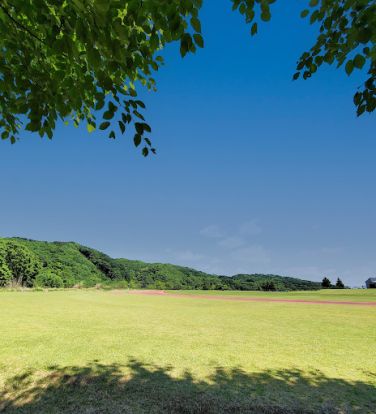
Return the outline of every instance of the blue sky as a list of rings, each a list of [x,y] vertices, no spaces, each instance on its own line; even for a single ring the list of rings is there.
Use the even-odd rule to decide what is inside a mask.
[[[2,236],[20,236],[45,240],[73,240],[102,250],[113,256],[181,264],[220,274],[264,272],[296,276],[314,280],[327,276],[333,279],[339,276],[349,285],[362,285],[365,279],[376,274],[376,165],[375,114],[357,119],[351,97],[363,78],[360,73],[349,78],[341,71],[326,67],[308,81],[291,81],[297,59],[313,42],[317,28],[308,26],[300,17],[301,1],[276,2],[271,23],[260,25],[258,36],[252,38],[241,16],[231,11],[230,0],[206,1],[201,15],[206,48],[182,60],[175,45],[165,50],[166,65],[157,75],[158,93],[141,93],[147,105],[147,118],[153,129],[152,138],[159,155],[145,159],[131,145],[131,135],[111,141],[99,133],[88,134],[85,129],[59,125],[52,142],[26,133],[16,145],[1,144],[2,199],[0,206],[0,230]]]

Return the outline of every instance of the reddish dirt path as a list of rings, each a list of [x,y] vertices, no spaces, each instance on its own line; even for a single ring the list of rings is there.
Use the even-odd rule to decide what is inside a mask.
[[[292,299],[284,299],[260,297],[251,297],[229,296],[203,295],[171,293],[166,292],[162,290],[130,290],[129,294],[173,297],[184,298],[184,297],[189,298],[215,300],[237,301],[246,302],[273,302],[292,303],[315,304],[343,305],[364,306],[376,306],[376,302],[364,302],[342,301],[318,300]]]

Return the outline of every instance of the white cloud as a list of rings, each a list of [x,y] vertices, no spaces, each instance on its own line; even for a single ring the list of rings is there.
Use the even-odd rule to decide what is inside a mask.
[[[218,242],[218,244],[219,246],[231,249],[234,249],[243,246],[245,243],[244,239],[240,237],[236,236],[232,236],[230,237],[224,238]]]
[[[344,249],[340,247],[323,247],[322,249],[321,247],[320,253],[330,255],[335,255],[340,254],[344,252]]]
[[[240,262],[254,264],[267,264],[271,262],[271,260],[268,252],[263,246],[257,245],[253,245],[245,247],[232,251],[230,257],[234,260]]]
[[[239,226],[239,234],[251,236],[260,234],[262,231],[262,229],[258,223],[258,220],[254,219],[243,223]]]
[[[224,234],[220,228],[216,225],[210,225],[200,230],[200,234],[203,236],[210,238],[220,238],[224,236]]]
[[[174,259],[180,261],[186,262],[190,262],[194,263],[195,262],[201,261],[206,258],[205,257],[204,255],[197,253],[195,253],[190,250],[183,250],[185,251],[181,251],[173,252]]]

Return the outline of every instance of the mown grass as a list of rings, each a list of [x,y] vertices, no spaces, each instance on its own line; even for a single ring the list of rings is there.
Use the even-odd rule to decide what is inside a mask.
[[[376,307],[216,301],[201,299],[132,295],[125,292],[84,291],[0,292],[0,410],[6,413],[194,413],[248,412],[253,413],[374,413],[376,405],[376,360],[373,355],[376,344]]]
[[[204,290],[197,290],[193,291],[189,290],[169,291],[170,293],[206,295],[217,295],[249,297],[263,297],[281,299],[293,299],[316,300],[334,301],[369,302],[376,302],[376,289],[322,289],[324,290],[312,291],[301,291],[279,292],[251,291],[226,291]]]

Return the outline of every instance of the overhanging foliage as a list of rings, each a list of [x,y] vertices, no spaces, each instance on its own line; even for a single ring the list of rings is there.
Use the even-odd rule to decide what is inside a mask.
[[[105,131],[110,139],[124,133],[130,126],[134,134],[134,144],[142,149],[143,156],[155,151],[149,136],[151,130],[142,112],[146,105],[137,98],[136,86],[154,90],[156,85],[152,74],[162,66],[163,58],[157,54],[167,43],[180,42],[180,52],[182,56],[204,46],[199,15],[203,0],[0,0],[0,125],[1,137],[14,143],[23,129],[52,138],[58,120],[71,121],[76,125],[85,122],[89,132],[97,129]],[[358,115],[376,108],[376,8],[375,1],[363,0],[310,0],[309,9],[302,11],[302,17],[309,17],[311,23],[320,24],[320,33],[314,46],[300,57],[294,79],[311,77],[323,63],[343,65],[348,75],[355,69],[367,68],[368,79],[354,97]],[[238,10],[251,26],[251,35],[257,34],[259,20],[268,21],[271,17],[270,5],[276,0],[232,0],[234,10]]]

